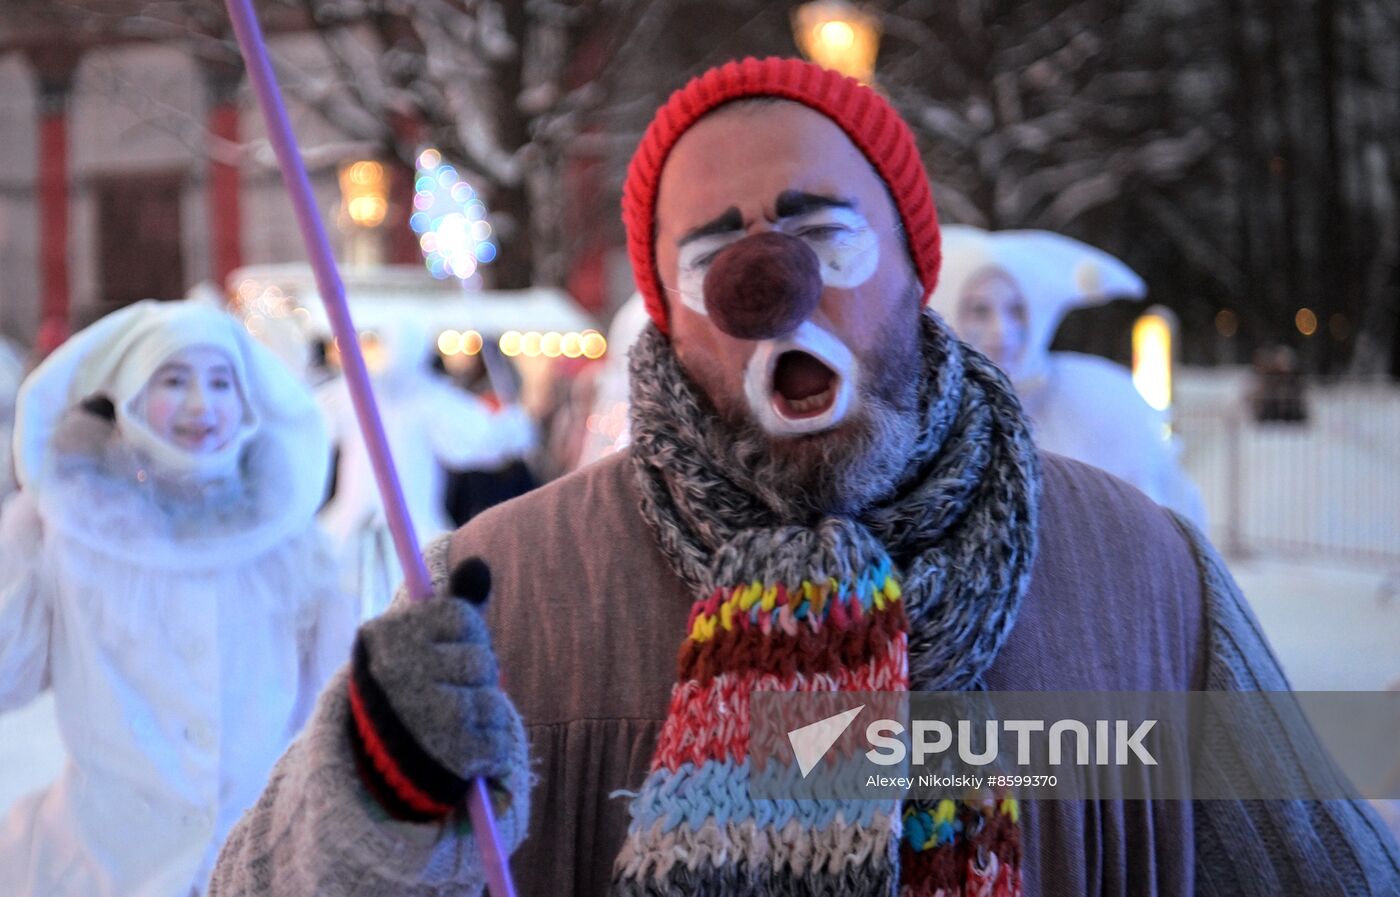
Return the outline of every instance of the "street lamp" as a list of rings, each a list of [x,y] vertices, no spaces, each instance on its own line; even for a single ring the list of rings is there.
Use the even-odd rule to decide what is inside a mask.
[[[388,209],[388,180],[385,166],[380,162],[369,160],[359,160],[343,165],[340,169],[338,178],[342,200],[340,224],[345,238],[344,251],[345,261],[355,266],[371,266],[382,263],[382,235],[378,228],[385,220]]]
[[[375,227],[383,222],[388,209],[387,194],[387,180],[384,166],[377,161],[361,160],[341,167],[339,181],[346,214],[354,225],[361,227]]]
[[[844,0],[815,0],[797,7],[792,14],[795,41],[803,55],[821,66],[841,73],[866,84],[872,83],[881,33],[878,16]]]

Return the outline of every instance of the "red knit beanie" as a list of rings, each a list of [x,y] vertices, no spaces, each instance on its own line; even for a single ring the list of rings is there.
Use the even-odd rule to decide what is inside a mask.
[[[662,168],[679,137],[707,113],[728,102],[753,97],[774,97],[794,101],[816,110],[837,124],[867,159],[886,186],[901,219],[912,260],[928,297],[936,285],[940,263],[939,230],[930,188],[911,131],[886,100],[871,89],[850,78],[801,60],[771,58],[733,61],[703,73],[672,94],[650,123],[630,164],[623,192],[623,218],[634,276],[649,313],[663,334],[668,332],[667,307],[656,264],[654,243],[655,209]]]

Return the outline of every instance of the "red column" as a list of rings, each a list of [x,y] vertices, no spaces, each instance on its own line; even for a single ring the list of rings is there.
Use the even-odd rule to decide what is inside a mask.
[[[387,162],[389,180],[388,210],[383,225],[387,246],[386,258],[390,263],[408,265],[421,264],[423,259],[416,234],[411,230],[409,219],[414,211],[413,202],[415,191],[416,159],[412,154],[421,149],[425,137],[423,123],[414,115],[401,112],[390,112],[389,123],[399,157]],[[399,159],[406,155],[411,160],[406,164]]]
[[[241,185],[238,161],[240,130],[238,95],[243,69],[235,62],[206,61],[203,65],[207,99],[206,125],[209,163],[207,173],[206,193],[208,208],[211,277],[220,288],[226,288],[229,275],[242,264],[241,223]]]
[[[596,315],[604,314],[607,301],[605,261],[608,244],[608,231],[591,218],[602,205],[600,200],[605,190],[605,166],[600,156],[574,152],[567,153],[563,176],[567,195],[570,199],[565,208],[566,241],[573,246],[565,282],[568,292],[583,308]],[[570,89],[592,81],[601,73],[605,62],[603,37],[599,31],[583,38],[572,56],[568,77]],[[585,125],[585,133],[596,135],[602,130],[595,122]]]
[[[38,80],[38,111],[37,182],[40,242],[41,321],[36,348],[40,355],[46,355],[66,339],[70,332],[70,288],[68,264],[69,232],[68,101],[80,53],[75,47],[46,46],[30,50],[29,56]]]

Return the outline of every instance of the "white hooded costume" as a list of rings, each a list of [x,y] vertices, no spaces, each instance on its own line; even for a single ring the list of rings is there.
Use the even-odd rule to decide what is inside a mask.
[[[23,363],[19,352],[5,338],[0,338],[0,501],[14,489],[12,454],[12,434],[15,400],[23,375]]]
[[[630,445],[630,426],[628,418],[629,396],[629,353],[650,320],[642,297],[638,292],[628,299],[614,314],[606,336],[607,355],[596,383],[594,402],[576,467],[581,467]]]
[[[1117,298],[1140,298],[1147,293],[1142,279],[1115,257],[1071,238],[1044,231],[1005,231],[992,233],[968,226],[946,225],[941,228],[943,261],[939,282],[929,304],[966,340],[989,356],[1008,374],[1031,420],[1036,441],[1043,449],[1096,466],[1130,483],[1159,503],[1203,526],[1204,509],[1199,493],[1178,465],[1164,415],[1148,405],[1135,388],[1129,371],[1106,359],[1081,353],[1048,351],[1057,329],[1067,311]],[[966,319],[969,298],[991,278],[1000,278],[1009,295],[1018,295],[1024,306],[1023,326],[993,327],[989,333],[974,334]]]
[[[377,351],[367,354],[374,394],[410,517],[420,545],[455,528],[447,513],[445,498],[447,469],[495,468],[534,449],[537,434],[531,417],[517,405],[494,411],[484,401],[453,385],[429,366],[433,334],[428,323],[387,303],[379,307],[356,307],[351,311],[362,336],[371,331],[379,341]],[[359,595],[365,618],[384,610],[402,578],[370,460],[343,377],[319,387],[316,394],[340,451],[335,494],[320,513],[322,525],[338,546],[342,567],[351,574],[347,587]]]
[[[353,602],[342,592],[313,516],[325,488],[328,441],[311,395],[228,315],[193,303],[145,301],[116,312],[71,338],[31,374],[19,394],[15,456],[21,488],[0,517],[0,711],[18,707],[51,688],[68,760],[55,785],[20,800],[0,827],[0,880],[5,894],[55,897],[183,897],[203,891],[220,846],[237,818],[257,799],[275,761],[301,727],[324,680],[347,658],[355,621]],[[192,346],[213,346],[231,360],[244,414],[225,450],[204,454],[186,453],[155,436],[134,407],[151,376],[173,353]]]

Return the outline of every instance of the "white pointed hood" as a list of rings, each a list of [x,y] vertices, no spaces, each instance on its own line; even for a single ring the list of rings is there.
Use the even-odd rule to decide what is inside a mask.
[[[1031,376],[1043,370],[1045,358],[1059,324],[1070,309],[1098,304],[1117,298],[1140,298],[1146,295],[1146,285],[1140,277],[1116,257],[1072,238],[1041,230],[988,231],[965,225],[942,226],[942,266],[939,283],[928,304],[956,330],[958,307],[970,282],[990,269],[1002,272],[1016,285],[1026,303],[1028,322],[1023,376]]]

